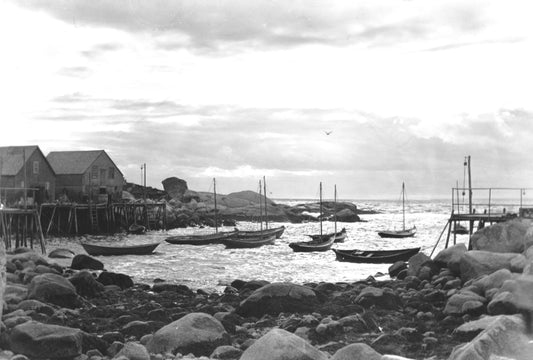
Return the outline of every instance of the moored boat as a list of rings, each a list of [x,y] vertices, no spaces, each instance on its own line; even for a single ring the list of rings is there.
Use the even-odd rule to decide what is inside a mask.
[[[280,227],[261,230],[251,230],[253,231],[245,230],[238,230],[238,234],[240,238],[251,236],[249,237],[254,237],[260,235],[269,235],[274,234],[276,238],[280,238],[283,233],[285,229],[285,226],[280,226]]]
[[[255,248],[260,247],[266,245],[273,245],[276,239],[276,234],[268,234],[252,236],[247,236],[241,237],[238,232],[235,236],[229,237],[222,241],[226,248]]]
[[[314,252],[325,251],[329,250],[335,241],[335,237],[333,233],[328,235],[315,235],[317,236],[314,240],[310,241],[296,242],[290,243],[289,245],[294,252]]]
[[[151,254],[160,243],[159,242],[155,243],[135,245],[121,246],[106,245],[90,243],[82,242],[81,245],[89,255],[97,256],[100,255],[106,256],[119,255],[146,255]]]
[[[225,239],[235,235],[239,232],[237,231],[226,231],[228,232],[223,232],[204,234],[181,235],[173,236],[167,238],[164,240],[168,243],[178,245],[201,245],[216,244],[220,243]]]
[[[420,246],[415,248],[411,248],[387,250],[367,250],[353,249],[349,250],[331,249],[335,252],[336,260],[341,261],[359,263],[393,263],[397,261],[407,261],[411,257],[420,251]]]
[[[416,233],[416,225],[406,230],[405,223],[405,185],[406,184],[402,183],[402,189],[401,193],[402,201],[402,216],[403,214],[402,229],[400,230],[388,230],[378,231],[378,235],[383,238],[400,238],[413,237]]]
[[[146,232],[146,227],[142,225],[138,224],[131,224],[128,229],[128,233],[133,234],[141,234],[145,232]]]
[[[335,241],[333,242],[338,242],[340,243],[345,241],[347,234],[347,232],[345,228],[344,227],[341,231],[334,233],[326,234],[321,236],[323,237],[325,236],[326,238],[330,236],[335,236]],[[321,235],[307,235],[309,236],[314,240],[320,238]]]

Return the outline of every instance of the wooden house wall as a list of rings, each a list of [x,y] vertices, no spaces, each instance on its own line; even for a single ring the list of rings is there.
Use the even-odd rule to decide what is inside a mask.
[[[98,193],[100,189],[105,188],[107,194],[110,194],[113,200],[118,200],[121,198],[124,181],[124,177],[110,158],[103,152],[93,163],[84,175],[85,184],[91,185],[93,193]]]
[[[78,202],[82,202],[84,197],[85,192],[85,188],[83,182],[83,175],[79,174],[69,174],[63,175],[56,175],[56,198],[61,200],[63,195],[66,194],[67,198],[63,200]]]

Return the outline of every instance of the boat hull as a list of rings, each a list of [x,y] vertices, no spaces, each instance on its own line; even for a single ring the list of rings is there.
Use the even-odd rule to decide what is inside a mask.
[[[285,228],[285,226],[281,226],[281,227],[274,228],[261,230],[251,231],[244,231],[238,230],[238,233],[239,237],[254,237],[262,235],[270,235],[274,234],[279,239],[284,232]]]
[[[320,236],[328,238],[330,236],[335,236],[335,241],[333,242],[340,243],[341,243],[345,241],[347,234],[347,232],[345,228],[342,229],[342,230],[336,233],[331,233],[323,235],[307,235],[309,236],[314,240],[316,240],[320,238]]]
[[[323,235],[322,239],[318,238],[314,240],[306,242],[298,242],[290,243],[289,245],[294,252],[321,252],[330,250],[331,247],[335,241],[335,237],[333,233],[328,235]]]
[[[126,246],[113,246],[101,245],[86,243],[81,243],[86,252],[90,255],[95,256],[101,256],[132,255],[146,255],[151,254],[160,243],[158,242],[149,244]]]
[[[416,233],[416,228],[410,228],[412,229],[402,230],[394,230],[384,231],[378,232],[378,235],[383,238],[402,238],[413,237]]]
[[[347,250],[331,249],[335,252],[336,260],[340,261],[358,263],[393,263],[399,261],[408,261],[410,257],[416,254],[420,251],[420,247],[412,248],[388,250],[363,250],[357,249]]]
[[[223,232],[210,234],[198,235],[181,235],[169,237],[164,240],[168,243],[178,245],[203,245],[216,244],[221,243],[224,239],[228,238],[237,234],[237,231],[232,231],[228,232]]]
[[[266,245],[270,245],[274,244],[277,235],[273,234],[265,235],[261,235],[253,237],[251,236],[247,236],[241,237],[238,232],[237,235],[223,240],[223,244],[224,244],[226,248],[234,249],[239,248],[255,248],[260,247]]]

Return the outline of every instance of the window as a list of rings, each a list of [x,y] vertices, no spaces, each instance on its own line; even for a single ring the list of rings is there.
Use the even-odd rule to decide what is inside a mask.
[[[49,191],[50,189],[50,183],[49,182],[45,182],[45,190]]]
[[[108,175],[109,179],[114,179],[115,177],[114,170],[116,170],[112,167],[110,167],[109,170]]]
[[[98,166],[94,165],[96,166],[92,166],[91,174],[91,178],[94,179],[98,179],[99,175],[98,168]]]
[[[39,161],[34,161],[33,164],[33,174],[39,174]]]

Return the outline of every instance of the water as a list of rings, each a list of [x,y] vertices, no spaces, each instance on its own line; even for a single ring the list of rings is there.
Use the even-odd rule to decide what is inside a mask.
[[[198,232],[212,233],[213,229],[174,229],[167,231],[155,231],[142,235],[88,236],[66,239],[49,238],[47,246],[48,251],[58,247],[67,247],[78,253],[84,253],[80,240],[121,244],[135,244],[162,241],[152,256],[124,256],[98,257],[109,271],[125,273],[133,277],[135,282],[152,283],[157,278],[186,285],[194,289],[199,288],[214,290],[220,290],[235,279],[249,280],[258,279],[270,281],[287,281],[299,283],[323,281],[335,282],[340,281],[356,281],[378,273],[386,274],[390,264],[361,264],[337,262],[334,252],[296,253],[288,246],[289,242],[310,240],[305,234],[314,234],[319,232],[319,223],[292,224],[288,223],[270,223],[270,227],[285,225],[286,229],[282,237],[274,245],[253,249],[227,249],[221,244],[201,246],[167,244],[164,240],[168,236]],[[347,230],[347,238],[345,242],[333,246],[342,249],[385,249],[415,247],[420,247],[425,254],[430,255],[449,217],[451,209],[448,201],[410,201],[406,209],[406,228],[416,224],[417,232],[414,238],[394,239],[382,239],[377,235],[377,231],[387,229],[400,229],[402,225],[401,203],[394,201],[365,201],[353,201],[360,209],[377,210],[379,214],[359,215],[364,222],[336,224],[339,230],[345,226]],[[258,223],[239,222],[237,226],[241,229],[258,229]],[[334,222],[323,222],[323,232],[333,232]],[[444,247],[447,233],[444,233],[435,254]],[[468,243],[468,236],[458,235],[458,242]],[[282,203],[295,204],[299,201],[278,201]],[[221,228],[228,231],[233,228]]]

